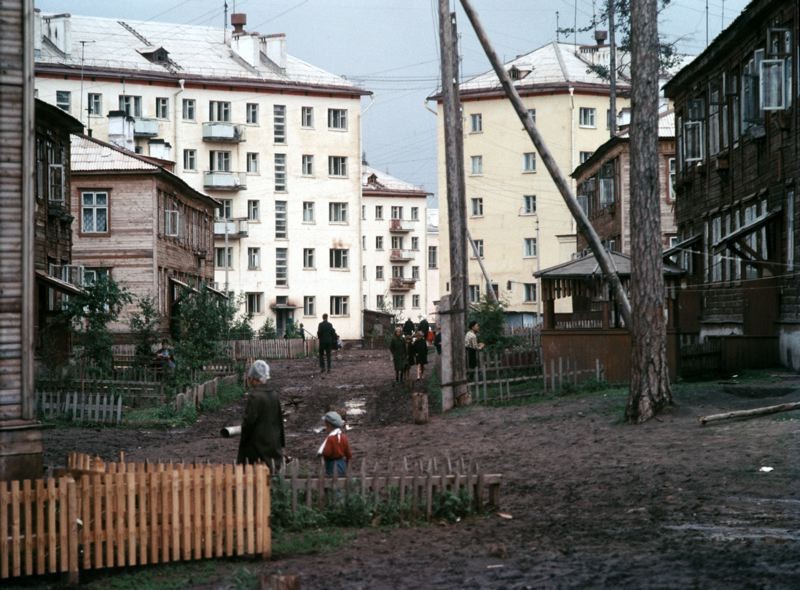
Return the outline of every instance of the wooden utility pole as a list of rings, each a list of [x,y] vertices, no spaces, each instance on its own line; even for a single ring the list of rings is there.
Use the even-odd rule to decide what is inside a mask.
[[[616,136],[617,130],[616,84],[617,78],[616,62],[615,25],[615,4],[616,0],[608,0],[609,49],[610,53],[609,62],[610,86],[610,119],[609,123],[610,135],[612,138]]]
[[[449,299],[440,311],[439,315],[447,325],[442,332],[444,346],[447,350],[442,359],[442,387],[443,409],[449,409],[448,402],[457,405],[465,405],[471,402],[467,386],[466,363],[464,344],[467,304],[468,274],[466,245],[467,227],[466,220],[462,113],[458,85],[458,63],[455,13],[450,13],[448,0],[438,0],[441,64],[443,119],[447,185],[447,201],[450,261],[450,290]]]
[[[631,297],[636,313],[629,325],[632,346],[630,391],[625,414],[627,421],[638,423],[652,418],[659,410],[672,401],[668,370],[666,321],[664,312],[665,296],[662,252],[658,141],[658,103],[659,45],[657,29],[657,0],[639,0],[631,3],[631,49],[632,93],[630,196],[631,252]]]
[[[554,182],[581,232],[586,238],[618,304],[626,326],[631,326],[632,315],[630,303],[611,259],[602,244],[600,239],[574,196],[567,180],[560,170],[537,128],[530,119],[526,108],[492,46],[484,29],[469,0],[459,0],[475,31],[481,44],[499,79],[504,90]]]

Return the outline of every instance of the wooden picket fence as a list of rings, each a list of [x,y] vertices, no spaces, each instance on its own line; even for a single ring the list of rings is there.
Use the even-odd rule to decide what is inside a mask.
[[[76,392],[44,391],[39,390],[36,394],[38,407],[40,414],[47,418],[51,418],[59,416],[70,417],[77,422],[106,423],[120,424],[122,420],[122,395],[106,394],[85,394]]]
[[[233,375],[229,375],[224,377],[215,377],[210,380],[187,388],[182,392],[177,393],[174,401],[175,409],[179,411],[187,405],[196,407],[200,406],[206,397],[216,396],[219,384],[235,384],[239,376]]]
[[[560,357],[557,359],[551,358],[549,364],[549,370],[546,362],[543,365],[543,376],[544,390],[551,392],[558,392],[566,386],[575,386],[592,379],[598,382],[605,381],[605,369],[600,360],[596,358],[593,366],[580,368],[574,359]]]
[[[124,405],[135,407],[140,407],[161,405],[167,399],[164,384],[156,381],[131,381],[102,379],[89,379],[73,381],[60,381],[37,378],[35,384],[36,390],[41,392],[54,393],[73,393],[103,395],[119,395],[123,400]]]
[[[316,338],[299,339],[301,338],[287,339],[278,338],[266,340],[233,340],[221,342],[222,348],[233,361],[246,361],[256,359],[294,359],[316,354],[318,349],[318,342]]]
[[[106,463],[85,455],[70,454],[66,475],[45,480],[0,482],[0,579],[28,575],[67,573],[71,582],[78,582],[79,570],[142,565],[245,555],[260,555],[267,558],[271,553],[269,470],[265,465],[192,465],[157,463]]]
[[[400,464],[394,466],[391,461],[384,468],[377,463],[369,470],[366,459],[362,459],[359,470],[354,470],[352,464],[345,477],[338,475],[334,469],[334,475],[326,475],[323,460],[304,469],[298,459],[280,466],[273,465],[273,472],[282,475],[283,484],[288,486],[291,497],[291,508],[294,513],[301,506],[323,508],[328,504],[351,495],[358,495],[365,499],[388,500],[393,493],[401,505],[407,503],[413,516],[431,519],[435,495],[447,492],[455,494],[466,491],[476,509],[482,509],[486,506],[499,507],[501,475],[481,473],[476,462],[472,461],[431,458],[412,462],[404,458]]]

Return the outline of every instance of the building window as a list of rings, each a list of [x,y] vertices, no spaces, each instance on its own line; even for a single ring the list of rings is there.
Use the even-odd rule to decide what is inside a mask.
[[[285,105],[274,105],[273,108],[274,143],[279,144],[286,144],[286,134],[285,117],[286,109]]]
[[[420,306],[420,295],[416,294],[412,294],[412,308],[419,308]]]
[[[581,165],[582,164],[589,160],[593,154],[593,152],[591,151],[580,151],[579,157],[579,161]]]
[[[248,152],[246,158],[246,169],[248,173],[259,173],[259,154],[256,152]]]
[[[302,155],[302,175],[307,176],[313,176],[314,170],[314,155]]]
[[[231,103],[226,101],[209,101],[209,121],[214,122],[230,122],[231,112]]]
[[[419,238],[415,236],[411,238],[411,248],[414,252],[419,250]]]
[[[349,296],[330,296],[330,312],[332,316],[347,316],[349,313]]]
[[[476,217],[483,216],[483,198],[471,198],[471,216]]]
[[[196,117],[196,99],[182,99],[182,119],[186,121],[195,121]]]
[[[400,250],[403,249],[403,244],[404,240],[402,236],[392,236],[391,239],[391,243],[392,249],[396,250]]]
[[[383,206],[379,205],[375,205],[375,220],[383,220]]]
[[[581,127],[596,128],[596,108],[579,107],[579,126]]]
[[[367,210],[366,205],[362,205],[361,208],[361,220],[366,220],[367,212],[366,213]]]
[[[672,203],[675,199],[675,192],[676,170],[676,158],[669,158],[668,161],[669,181],[668,182],[668,198]]]
[[[375,279],[378,280],[384,280],[384,266],[380,265],[377,265],[375,269]]]
[[[392,206],[391,209],[391,219],[394,220],[402,220],[403,216],[403,207],[401,206]]]
[[[380,294],[376,296],[376,308],[380,310],[381,309],[383,309],[385,304],[384,295]]]
[[[477,257],[484,258],[484,240],[481,239],[477,240],[473,240],[474,244],[474,248],[471,250],[474,255],[477,250]]]
[[[185,171],[196,171],[197,167],[196,156],[196,149],[183,149],[183,167]]]
[[[482,114],[478,113],[470,114],[471,132],[474,133],[478,133],[482,132]]]
[[[169,99],[166,97],[156,97],[155,102],[155,106],[156,118],[163,119],[169,119]]]
[[[227,247],[227,257],[226,254],[226,248],[222,247],[216,247],[215,250],[215,266],[218,268],[232,268],[233,264],[233,247]]]
[[[329,266],[333,269],[349,269],[348,263],[349,249],[332,249],[329,250]]]
[[[248,270],[259,270],[261,265],[260,262],[260,247],[248,247]]]
[[[328,128],[332,129],[347,130],[347,109],[328,109]]]
[[[275,202],[275,239],[288,239],[287,220],[287,202],[280,200]]]
[[[480,303],[480,285],[469,285],[468,289],[469,291],[469,299],[471,303]]]
[[[402,279],[405,275],[404,268],[402,265],[393,265],[392,268],[392,278],[398,279]]]
[[[362,241],[362,250],[365,251],[367,250],[367,238],[366,236],[362,236],[361,243]]]
[[[405,308],[405,296],[397,294],[392,296],[393,304],[393,308],[396,310],[401,310]]]
[[[257,125],[259,124],[259,105],[256,103],[246,103],[246,121],[248,124]]]
[[[56,106],[67,112],[70,112],[71,104],[71,91],[56,91]]]
[[[615,170],[614,161],[604,163],[599,172],[599,205],[602,209],[615,203]]]
[[[314,203],[306,201],[307,202],[303,202],[303,223],[314,223],[315,219],[314,210]]]
[[[274,156],[274,190],[277,192],[284,192],[287,190],[286,175],[286,155],[277,153]]]
[[[314,124],[314,108],[309,106],[302,106],[301,109],[301,126],[305,128],[313,128]]]
[[[524,242],[523,257],[537,257],[537,243],[536,238],[524,238]]]
[[[276,248],[276,286],[288,286],[288,248]]]
[[[366,265],[362,265],[362,281],[366,281],[367,279],[367,269]]]
[[[483,159],[481,155],[477,156],[470,156],[471,164],[471,174],[476,175],[483,174]]]
[[[209,163],[211,171],[230,172],[231,166],[231,152],[227,151],[217,151],[213,150],[209,152]]]
[[[248,221],[260,221],[260,200],[248,200],[247,204],[248,216]]]
[[[791,86],[786,84],[787,80],[785,70],[786,62],[782,59],[764,59],[760,65],[760,76],[761,86],[760,91],[760,107],[764,110],[781,110],[786,108],[786,86]]]
[[[523,172],[536,172],[536,156],[535,152],[528,152],[523,154]]]
[[[263,293],[257,293],[251,292],[246,294],[246,310],[248,315],[254,315],[262,313],[263,301]]]
[[[315,269],[315,248],[304,248],[303,253],[303,267],[306,269]]]
[[[536,302],[536,291],[537,285],[534,283],[524,283],[524,302],[527,303]]]
[[[383,250],[383,243],[384,239],[383,236],[376,236],[376,250],[381,251]]]
[[[705,158],[704,131],[704,102],[700,99],[694,99],[689,101],[687,112],[687,120],[684,124],[683,131],[683,143],[685,158],[685,162],[699,161]]]
[[[419,219],[419,207],[411,207],[411,215],[410,219],[413,221],[418,221]]]
[[[167,236],[175,237],[179,236],[180,226],[179,212],[176,203],[171,200],[165,204],[164,230],[164,234]]]
[[[220,204],[217,208],[217,214],[220,219],[225,219],[227,220],[232,219],[232,199],[219,199]]]
[[[419,280],[420,278],[420,267],[418,266],[412,266],[412,279]]]
[[[124,111],[128,116],[137,117],[142,117],[142,96],[123,95],[119,95],[119,110]]]
[[[315,309],[315,296],[304,296],[304,316],[316,316]]]
[[[347,223],[348,219],[347,203],[341,202],[331,202],[329,205],[329,222],[334,223]]]
[[[48,141],[47,146],[47,151],[49,163],[48,168],[48,181],[49,193],[48,200],[55,202],[63,202],[65,198],[66,188],[64,169],[65,152],[63,148]]]
[[[536,195],[523,195],[523,214],[529,215],[536,213]]]
[[[347,157],[343,156],[329,156],[328,160],[329,166],[329,175],[339,177],[347,177]]]
[[[528,109],[527,111],[529,119],[531,123],[536,124],[536,109],[534,108],[532,109]]]
[[[88,105],[87,107],[89,115],[102,115],[102,94],[96,93],[88,93]]]
[[[82,205],[82,232],[87,233],[108,233],[108,192],[83,192],[81,201]]]
[[[428,246],[428,269],[434,269],[438,268],[438,246]]]

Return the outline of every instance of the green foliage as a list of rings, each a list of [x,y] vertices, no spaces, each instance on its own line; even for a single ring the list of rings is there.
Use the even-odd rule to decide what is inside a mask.
[[[113,360],[111,347],[114,341],[107,325],[117,319],[124,305],[133,301],[129,292],[118,284],[109,276],[102,276],[93,283],[84,287],[84,292],[70,297],[62,314],[74,331],[81,349],[81,356],[102,372],[111,372]]]
[[[445,520],[452,523],[457,522],[473,513],[474,511],[474,506],[470,496],[466,489],[462,488],[457,495],[451,492],[438,493],[434,495],[433,502],[432,516],[436,519]]]
[[[141,367],[149,366],[153,359],[153,347],[159,343],[160,337],[159,329],[162,319],[156,307],[155,302],[149,295],[139,299],[139,311],[132,314],[129,323],[135,342],[135,365]]]
[[[477,321],[480,328],[479,339],[489,350],[506,348],[517,343],[517,338],[506,336],[504,332],[505,322],[504,302],[500,301],[496,303],[487,296],[483,296],[477,305],[472,305],[468,315],[468,322]]]
[[[288,318],[286,324],[284,335],[285,338],[299,338],[300,334],[299,327],[297,326],[292,318]]]
[[[217,564],[213,561],[192,561],[186,562],[150,566],[111,573],[107,570],[102,570],[94,574],[89,572],[90,581],[81,585],[90,588],[99,588],[105,590],[181,590],[192,587],[209,584],[216,576]]]
[[[273,538],[272,555],[274,559],[298,555],[316,554],[336,549],[355,537],[354,533],[346,533],[338,529],[319,529],[315,530],[307,530],[300,532],[291,532],[284,530],[276,530]]]
[[[258,338],[262,340],[271,339],[277,338],[277,331],[273,319],[268,317],[265,321],[263,325],[258,332]]]

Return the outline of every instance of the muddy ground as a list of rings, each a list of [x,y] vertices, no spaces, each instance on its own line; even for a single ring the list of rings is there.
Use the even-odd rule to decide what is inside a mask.
[[[509,521],[492,514],[451,525],[436,524],[411,528],[355,530],[355,539],[332,552],[250,564],[263,573],[278,572],[300,575],[303,588],[532,588],[555,587],[670,588],[800,588],[800,411],[700,428],[697,418],[701,415],[800,400],[800,381],[767,379],[741,388],[713,382],[677,385],[676,406],[645,425],[628,427],[620,422],[625,396],[618,392],[584,393],[509,407],[472,407],[435,417],[424,427],[412,424],[408,391],[392,385],[392,369],[388,352],[348,350],[335,359],[332,374],[320,377],[315,359],[271,362],[274,386],[280,389],[287,412],[287,452],[303,460],[312,458],[321,436],[313,431],[328,405],[343,406],[346,399],[364,403],[365,414],[349,418],[353,428],[349,434],[356,458],[463,456],[477,460],[484,471],[502,473],[501,510],[513,516]],[[131,460],[164,458],[233,461],[238,440],[219,438],[219,427],[240,422],[242,402],[203,417],[191,428],[171,431],[61,428],[46,432],[46,462],[62,464],[67,450],[95,453],[110,459],[123,449]],[[225,587],[224,578],[206,587]]]

